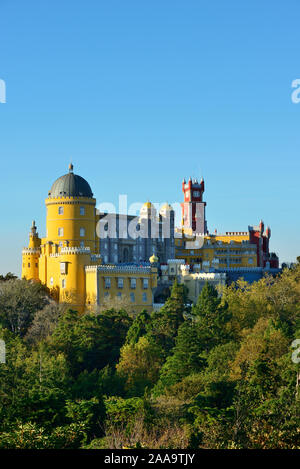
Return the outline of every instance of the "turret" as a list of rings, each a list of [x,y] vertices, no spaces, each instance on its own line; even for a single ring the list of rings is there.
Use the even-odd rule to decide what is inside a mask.
[[[39,261],[41,250],[40,248],[41,244],[41,240],[38,235],[36,226],[33,220],[29,236],[29,242],[28,247],[23,249],[22,254],[22,278],[26,278],[28,280],[34,280],[39,281]]]

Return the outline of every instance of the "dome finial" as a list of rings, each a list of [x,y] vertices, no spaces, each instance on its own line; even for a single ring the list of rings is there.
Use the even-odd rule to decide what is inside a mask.
[[[69,165],[69,171],[70,173],[73,172],[73,166],[72,161]]]

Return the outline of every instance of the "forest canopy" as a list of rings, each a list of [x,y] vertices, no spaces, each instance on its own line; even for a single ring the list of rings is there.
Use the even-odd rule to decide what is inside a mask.
[[[286,269],[276,278],[267,276],[251,285],[241,279],[219,292],[207,283],[192,308],[186,307],[186,290],[175,281],[169,298],[161,309],[150,314],[143,311],[134,317],[123,310],[89,311],[82,315],[63,304],[56,304],[41,284],[18,279],[10,273],[0,278],[0,338],[5,344],[6,360],[0,366],[0,448],[152,448],[215,448],[219,449],[262,448],[300,449],[300,366],[292,342],[300,338],[300,262],[292,268]]]

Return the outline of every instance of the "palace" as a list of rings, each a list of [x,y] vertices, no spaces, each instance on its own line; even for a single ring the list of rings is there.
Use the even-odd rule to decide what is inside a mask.
[[[263,220],[256,226],[248,226],[248,231],[228,232],[220,235],[216,232],[212,234],[208,232],[205,214],[206,204],[203,200],[204,186],[203,178],[200,183],[190,178],[187,184],[185,179],[182,184],[182,190],[184,194],[184,201],[181,205],[182,209],[182,226],[175,231],[175,255],[177,259],[183,259],[185,264],[189,265],[191,270],[206,272],[226,273],[229,282],[242,277],[249,281],[258,280],[267,270],[271,273],[279,273],[279,261],[277,255],[269,252],[269,242],[271,235],[271,230],[268,226],[265,231]]]
[[[101,308],[114,305],[123,306],[135,313],[145,309],[151,312],[153,301],[153,291],[157,284],[157,269],[153,262],[147,262],[136,264],[109,264],[103,265],[99,240],[96,234],[96,226],[100,219],[100,215],[96,209],[96,200],[87,181],[81,177],[73,173],[73,166],[69,165],[69,173],[57,179],[54,183],[45,202],[47,211],[46,224],[46,238],[39,238],[34,221],[29,236],[29,246],[22,251],[22,277],[38,281],[46,285],[59,302],[69,302],[80,311],[93,306]]]
[[[151,312],[154,303],[160,303],[164,301],[175,278],[187,286],[190,301],[195,302],[206,280],[215,285],[225,285],[241,277],[250,282],[257,280],[267,273],[274,275],[279,272],[279,261],[277,255],[269,252],[270,228],[261,221],[258,226],[250,226],[244,232],[209,233],[205,214],[206,204],[203,200],[204,182],[190,179],[181,183],[185,201],[181,204],[182,214],[181,228],[175,228],[174,209],[168,204],[163,204],[158,212],[149,200],[142,206],[139,217],[108,213],[100,213],[96,208],[96,200],[87,181],[73,172],[73,165],[69,165],[69,172],[56,180],[53,184],[46,200],[46,238],[40,238],[34,221],[29,236],[29,246],[22,251],[22,277],[40,282],[47,286],[55,299],[60,302],[68,302],[80,311],[94,307],[101,309],[115,306],[124,307],[135,314],[144,309]]]

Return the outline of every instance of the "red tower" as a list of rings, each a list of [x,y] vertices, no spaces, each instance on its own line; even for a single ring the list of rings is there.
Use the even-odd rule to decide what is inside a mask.
[[[182,185],[182,190],[184,194],[184,201],[181,205],[182,209],[182,227],[188,229],[192,229],[195,233],[199,234],[203,234],[207,233],[207,227],[205,215],[205,210],[206,202],[203,202],[204,184],[203,177],[199,183],[196,178],[193,180],[190,178],[187,184],[184,178]]]
[[[269,226],[264,232],[264,225],[263,221],[260,221],[259,225],[256,227],[249,226],[250,243],[256,244],[257,248],[257,266],[265,268],[268,264],[272,268],[279,268],[279,260],[275,253],[270,253],[269,248],[269,242],[271,235],[271,230]]]

